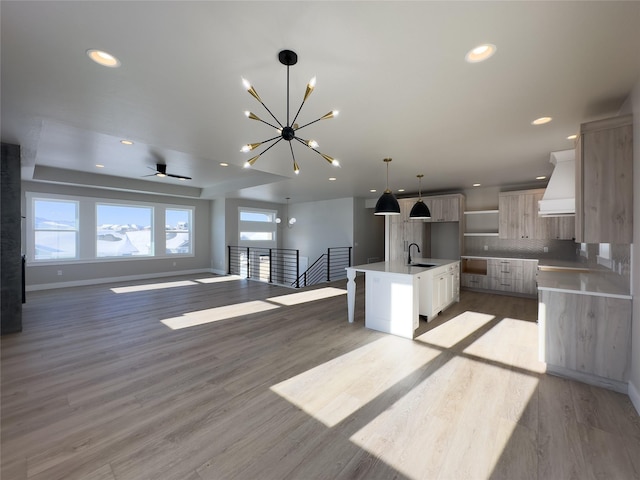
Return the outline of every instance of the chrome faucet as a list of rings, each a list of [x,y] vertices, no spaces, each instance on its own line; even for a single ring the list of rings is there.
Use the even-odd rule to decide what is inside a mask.
[[[420,249],[417,243],[410,243],[408,247],[408,256],[407,261],[410,266],[411,262],[411,248],[414,244],[416,246],[418,254],[419,252],[420,254]]]

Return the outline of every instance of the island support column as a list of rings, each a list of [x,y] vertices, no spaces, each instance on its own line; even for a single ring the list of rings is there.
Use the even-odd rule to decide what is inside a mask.
[[[347,291],[348,313],[348,319],[349,323],[354,323],[355,298],[356,288],[355,279],[357,271],[351,268],[347,268]]]

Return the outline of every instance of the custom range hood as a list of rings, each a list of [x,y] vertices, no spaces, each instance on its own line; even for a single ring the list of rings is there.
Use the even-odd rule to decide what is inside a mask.
[[[550,161],[555,167],[550,179],[542,200],[539,201],[539,216],[549,217],[575,215],[575,150],[568,150],[553,152],[550,155]]]

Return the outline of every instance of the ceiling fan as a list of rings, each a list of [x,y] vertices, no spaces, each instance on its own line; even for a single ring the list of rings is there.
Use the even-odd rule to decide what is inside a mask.
[[[182,180],[191,180],[191,177],[185,176],[169,173],[168,174],[166,170],[167,168],[166,164],[156,163],[155,173],[146,176],[169,177],[176,178]],[[148,168],[154,170],[153,166]]]

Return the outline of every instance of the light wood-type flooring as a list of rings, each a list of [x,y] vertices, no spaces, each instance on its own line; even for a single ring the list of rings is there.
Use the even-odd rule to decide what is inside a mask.
[[[419,336],[413,341],[364,329],[363,280],[359,278],[355,324],[348,324],[343,281],[303,291],[205,274],[135,282],[31,292],[24,307],[23,332],[1,338],[1,455],[3,480],[42,480],[367,479],[640,479],[640,418],[625,395],[544,374],[537,360],[536,300],[463,291],[460,302],[429,324],[422,322]]]

